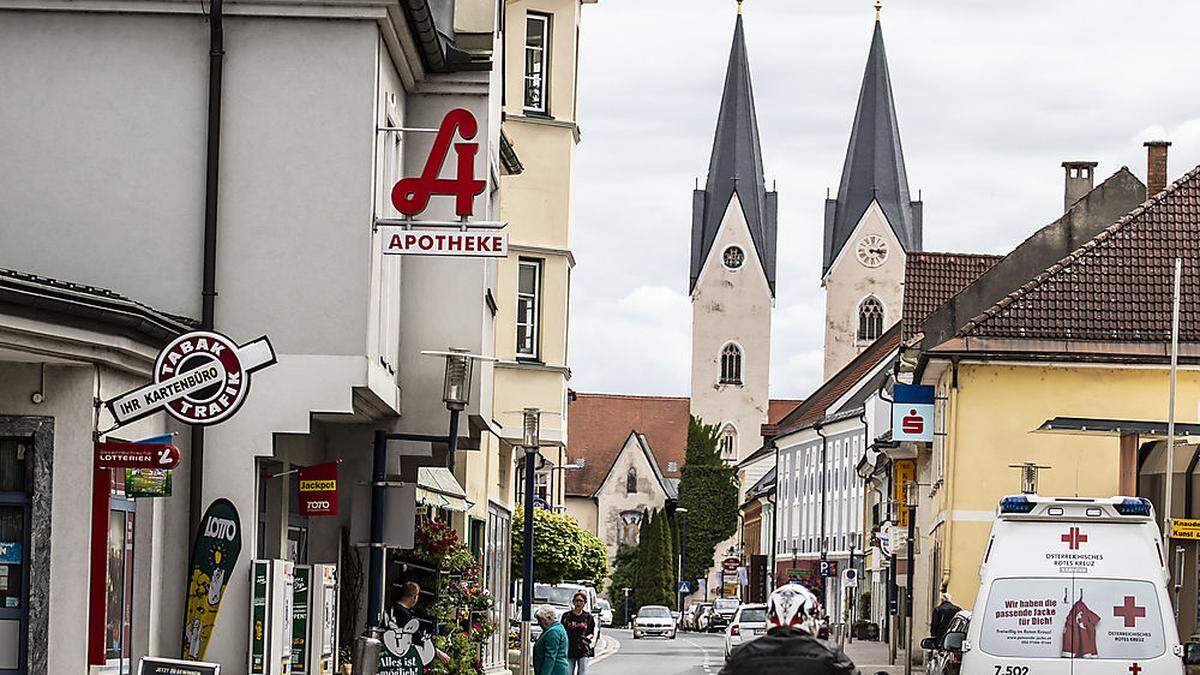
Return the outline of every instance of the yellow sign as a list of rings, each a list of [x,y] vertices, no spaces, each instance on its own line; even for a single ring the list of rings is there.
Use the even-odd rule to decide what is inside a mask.
[[[337,489],[336,480],[320,479],[314,480],[303,480],[299,482],[299,491],[329,491]]]
[[[1174,539],[1183,539],[1200,540],[1200,519],[1171,518],[1170,521],[1170,537]]]
[[[916,465],[914,459],[899,459],[894,461],[893,470],[893,498],[897,506],[897,524],[901,527],[907,527],[909,523],[909,511],[907,495],[908,483],[916,481]]]

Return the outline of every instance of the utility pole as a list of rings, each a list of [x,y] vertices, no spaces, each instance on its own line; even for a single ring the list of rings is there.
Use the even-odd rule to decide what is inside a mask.
[[[678,579],[680,586],[677,590],[678,602],[678,610],[682,616],[685,593],[682,589],[682,585],[686,580],[685,569],[688,515],[688,509],[681,507],[677,507],[675,511],[675,515],[679,520],[679,531],[680,537],[678,563]]]
[[[522,441],[525,451],[524,476],[524,497],[522,601],[521,608],[520,636],[521,644],[521,675],[529,674],[532,663],[531,629],[534,577],[533,573],[534,499],[536,460],[539,453],[540,441],[540,411],[535,408],[526,408],[523,412],[523,432]]]
[[[1163,547],[1168,553],[1171,551],[1170,538],[1172,515],[1172,489],[1175,476],[1174,469],[1175,439],[1175,410],[1177,379],[1179,325],[1180,318],[1181,258],[1177,257],[1175,261],[1174,274],[1170,366],[1169,381],[1169,402],[1166,459],[1165,491],[1163,509],[1163,525],[1162,529]],[[1179,593],[1182,583],[1181,575],[1175,573],[1172,603],[1175,609],[1175,615],[1178,619]],[[1182,549],[1176,549],[1177,556]]]
[[[917,492],[918,484],[914,481],[909,481],[906,485],[905,504],[908,510],[907,555],[907,570],[905,608],[905,621],[907,641],[905,664],[905,675],[912,675],[913,626],[912,624],[913,614],[912,606],[914,591],[915,524],[918,501]]]

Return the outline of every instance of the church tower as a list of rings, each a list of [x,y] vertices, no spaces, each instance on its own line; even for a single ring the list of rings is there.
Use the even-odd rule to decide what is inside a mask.
[[[761,426],[767,422],[771,324],[775,288],[777,203],[775,192],[766,190],[740,3],[716,127],[706,186],[693,192],[690,291],[693,311],[692,334],[691,412],[706,423],[720,425],[722,457],[733,464],[760,447]]]
[[[837,196],[826,199],[822,277],[822,285],[826,291],[826,326],[824,346],[824,373],[827,380],[900,319],[905,261],[908,252],[922,250],[922,202],[911,200],[908,185],[877,3],[875,26]]]

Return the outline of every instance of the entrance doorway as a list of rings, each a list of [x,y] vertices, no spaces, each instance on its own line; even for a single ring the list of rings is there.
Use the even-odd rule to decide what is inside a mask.
[[[27,640],[29,567],[28,562],[30,522],[28,490],[28,474],[33,454],[31,439],[19,438],[0,438],[0,675],[14,675],[25,672],[28,656],[28,644]]]

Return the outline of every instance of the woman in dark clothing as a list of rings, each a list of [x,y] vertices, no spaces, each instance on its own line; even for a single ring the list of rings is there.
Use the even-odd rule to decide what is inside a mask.
[[[594,656],[594,649],[597,636],[595,618],[585,608],[587,601],[587,597],[582,591],[573,595],[573,608],[562,616],[560,620],[568,635],[568,657],[569,675],[586,675],[589,659]]]

